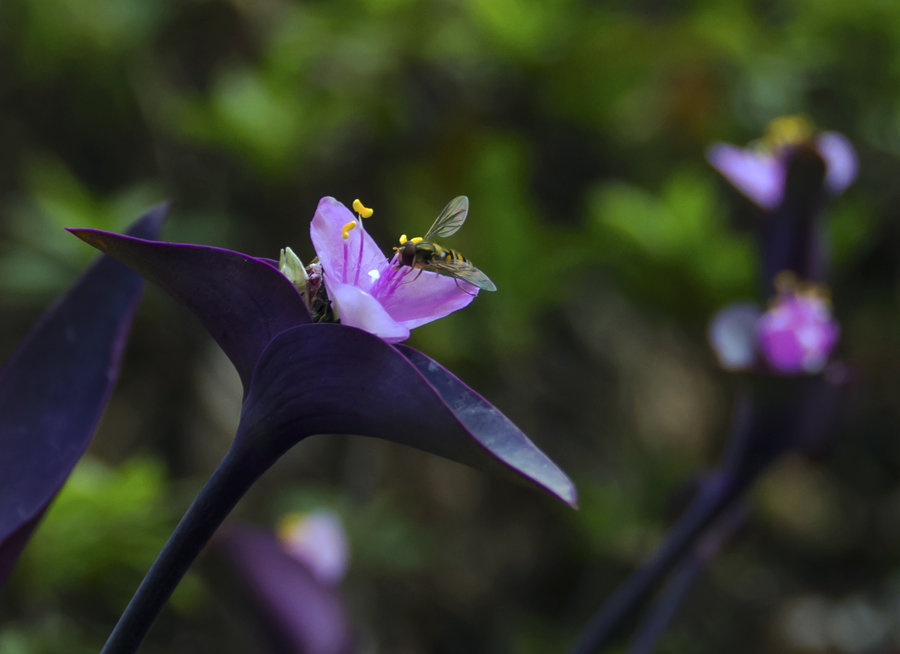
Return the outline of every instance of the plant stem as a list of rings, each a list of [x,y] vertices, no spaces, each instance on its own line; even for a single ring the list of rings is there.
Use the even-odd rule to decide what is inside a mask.
[[[591,621],[573,650],[571,654],[589,654],[600,651],[624,630],[636,610],[640,608],[655,589],[658,583],[693,544],[706,527],[739,496],[744,484],[732,475],[720,471],[703,484],[698,495],[661,547],[654,553],[648,561],[620,586]]]
[[[650,614],[644,621],[628,648],[628,654],[650,654],[659,638],[663,633],[695,582],[703,572],[712,557],[724,546],[746,519],[747,511],[745,503],[738,503],[719,519],[694,546],[692,551],[676,568],[651,609]]]
[[[156,618],[187,570],[228,514],[250,487],[272,463],[261,460],[239,445],[242,439],[237,439],[188,509],[144,578],[102,649],[101,654],[129,654],[135,652]]]

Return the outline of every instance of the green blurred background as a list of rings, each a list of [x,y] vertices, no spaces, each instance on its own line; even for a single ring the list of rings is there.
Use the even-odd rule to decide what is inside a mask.
[[[703,150],[716,139],[745,144],[778,115],[800,113],[851,138],[861,157],[861,176],[829,212],[835,309],[844,329],[839,355],[854,366],[857,382],[833,451],[821,461],[785,460],[752,495],[749,522],[696,588],[658,649],[662,652],[888,652],[900,649],[900,333],[897,312],[900,233],[900,6],[891,0],[709,0],[613,2],[514,0],[291,2],[283,0],[2,0],[0,21],[0,361],[6,358],[48,302],[63,290],[94,254],[62,227],[122,229],[146,208],[166,199],[174,204],[165,239],[210,244],[273,258],[287,245],[309,260],[308,224],[320,195],[362,200],[377,211],[367,226],[386,250],[400,232],[422,233],[448,198],[470,196],[469,222],[451,241],[494,280],[501,291],[479,296],[469,309],[416,331],[410,343],[442,362],[501,408],[573,477],[581,493],[577,513],[528,489],[398,446],[345,436],[312,438],[289,453],[238,507],[235,518],[270,526],[286,511],[325,505],[346,518],[355,556],[344,590],[367,652],[536,654],[562,651],[608,594],[661,538],[695,476],[715,461],[727,431],[734,381],[718,370],[705,342],[706,321],[724,303],[756,296],[752,207],[706,165]],[[0,653],[96,652],[174,523],[229,445],[241,395],[236,376],[193,316],[153,287],[141,307],[120,382],[90,452],[49,514],[0,599]],[[213,591],[201,561],[147,640],[141,652],[253,652],[259,640],[238,599]]]

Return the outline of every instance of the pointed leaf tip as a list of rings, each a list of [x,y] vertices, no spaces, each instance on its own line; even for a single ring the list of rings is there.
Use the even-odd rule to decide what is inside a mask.
[[[510,469],[551,493],[572,507],[577,508],[577,491],[572,480],[506,416],[476,392],[445,368],[429,357],[408,346],[396,345],[396,349],[407,358],[434,388],[457,418],[477,441]]]

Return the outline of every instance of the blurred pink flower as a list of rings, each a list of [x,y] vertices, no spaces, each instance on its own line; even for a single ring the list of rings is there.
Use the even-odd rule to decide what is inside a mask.
[[[778,373],[789,374],[817,373],[822,370],[838,340],[840,332],[839,326],[830,313],[829,301],[819,292],[789,291],[778,295],[772,307],[762,315],[756,325],[756,341],[758,350],[770,368]]]
[[[341,581],[349,565],[349,548],[341,520],[333,513],[324,509],[304,514],[296,513],[285,516],[279,525],[278,534],[282,547],[287,553],[300,562],[321,582],[332,585]]]
[[[826,168],[824,183],[825,190],[832,195],[840,194],[852,183],[856,176],[858,165],[856,154],[850,142],[842,135],[835,132],[824,132],[814,135],[813,129],[801,117],[789,116],[773,120],[766,137],[746,148],[722,143],[715,144],[707,150],[707,159],[727,180],[752,201],[769,212],[778,208],[784,197],[789,162],[794,149],[803,146],[811,147],[824,161]]]

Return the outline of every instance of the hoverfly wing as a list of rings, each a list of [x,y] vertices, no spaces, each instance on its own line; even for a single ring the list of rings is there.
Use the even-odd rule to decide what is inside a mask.
[[[466,219],[469,206],[468,196],[457,196],[450,201],[443,209],[427,232],[422,238],[426,241],[449,236],[455,233],[462,225]]]
[[[467,282],[485,291],[496,291],[497,287],[482,271],[467,261],[455,259],[450,259],[445,261],[432,261],[424,268],[440,274]]]

